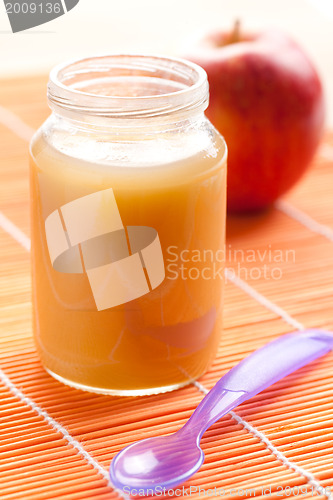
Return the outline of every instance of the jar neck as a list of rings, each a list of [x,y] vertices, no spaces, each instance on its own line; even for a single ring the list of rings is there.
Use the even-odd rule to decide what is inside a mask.
[[[48,87],[48,100],[51,108],[57,116],[78,127],[100,130],[117,128],[121,130],[139,129],[143,130],[164,129],[177,129],[201,120],[208,103],[208,84],[206,74],[202,68],[185,60],[162,57],[134,55],[112,55],[80,60],[54,68],[51,72]]]
[[[168,133],[183,133],[194,128],[198,129],[203,124],[207,122],[207,119],[202,111],[188,115],[182,114],[174,115],[170,115],[164,119],[157,117],[151,119],[121,120],[108,117],[94,117],[81,115],[79,120],[75,119],[78,117],[60,113],[55,111],[50,118],[56,128],[60,128],[69,132],[80,131],[84,134],[97,134],[95,135],[106,134],[110,138],[124,138],[125,140],[130,137],[134,139],[144,135],[146,137],[154,137],[159,134]]]

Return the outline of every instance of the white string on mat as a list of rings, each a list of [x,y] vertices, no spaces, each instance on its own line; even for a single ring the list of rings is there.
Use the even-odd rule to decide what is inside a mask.
[[[277,209],[284,213],[291,218],[297,221],[311,231],[320,235],[324,237],[333,242],[333,229],[326,225],[319,223],[309,215],[295,207],[288,202],[284,200],[279,200],[275,205]]]
[[[20,229],[9,219],[1,212],[0,213],[0,227],[20,244],[23,248],[29,252],[30,252],[31,246],[31,242],[30,240],[21,229]]]
[[[29,142],[35,131],[36,130],[28,125],[19,117],[14,113],[8,109],[0,105],[0,123],[13,132],[17,136],[24,140]]]
[[[266,446],[266,447],[283,465],[292,470],[302,477],[306,479],[307,483],[315,489],[319,494],[323,494],[329,500],[333,499],[332,495],[325,493],[325,489],[315,477],[312,473],[292,462],[280,451],[273,444],[267,437],[265,434],[249,423],[235,412],[233,411],[228,412],[234,420]],[[198,381],[194,381],[193,383],[205,396],[210,391]]]
[[[272,302],[256,290],[246,282],[237,276],[235,274],[232,269],[225,268],[225,276],[227,280],[231,282],[266,308],[282,318],[289,324],[298,330],[304,330],[305,326],[289,315],[286,311],[276,304]]]
[[[107,481],[108,486],[115,490],[122,497],[128,499],[128,496],[122,492],[114,488],[110,480],[107,470],[85,450],[83,446],[67,431],[67,429],[52,417],[51,417],[47,411],[43,409],[30,398],[23,393],[0,368],[0,378],[2,382],[10,391],[13,395],[28,406],[48,423],[56,432],[61,434],[62,436],[78,453],[89,464]]]
[[[317,479],[309,472],[290,461],[275,447],[265,435],[234,412],[230,412],[230,415],[249,432],[265,444],[268,450],[280,461],[287,467],[306,479],[307,483],[314,487],[316,491],[325,496],[329,500],[333,500],[333,495],[327,494]],[[58,425],[55,429],[62,433],[62,428],[66,434],[63,434],[65,439],[87,460],[86,456],[89,457],[89,462],[95,469],[100,474],[108,480],[108,485],[114,489],[123,499],[130,500],[127,495],[113,487],[110,481],[107,471],[83,448],[81,444],[72,437],[65,428],[54,419],[48,415],[48,413],[37,405],[31,399],[26,397],[10,380],[1,370],[0,375],[1,380],[8,380],[17,393],[18,397],[32,408],[31,403],[41,411],[40,415],[49,423],[49,421],[46,416],[53,422]],[[304,326],[295,319],[291,317],[288,313],[265,297],[244,281],[235,275],[230,269],[226,269],[225,274],[226,278],[265,307],[272,311],[298,330],[303,330]],[[10,111],[0,106],[0,122],[21,138],[29,141],[34,131],[34,130],[23,122],[20,118]],[[17,226],[10,221],[6,216],[0,217],[0,226],[20,244],[28,251],[30,251],[30,240]],[[193,384],[201,392],[205,395],[210,391],[196,380]],[[23,399],[18,395],[22,393]],[[79,448],[72,443],[78,444]],[[18,131],[14,128],[18,126]],[[80,453],[81,449],[84,454]],[[68,437],[73,441],[71,442]]]

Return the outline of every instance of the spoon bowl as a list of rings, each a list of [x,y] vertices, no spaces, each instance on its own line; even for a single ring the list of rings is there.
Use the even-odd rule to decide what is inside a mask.
[[[115,458],[112,462],[110,468],[110,477],[113,484],[119,489],[130,488],[141,489],[148,493],[153,493],[158,486],[167,488],[172,488],[178,484],[187,480],[202,464],[204,460],[204,454],[198,443],[190,436],[186,437],[179,431],[174,434],[161,437],[148,438],[130,445],[123,449]]]

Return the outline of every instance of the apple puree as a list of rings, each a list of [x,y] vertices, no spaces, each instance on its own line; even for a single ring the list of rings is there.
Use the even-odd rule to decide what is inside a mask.
[[[195,261],[193,277],[185,279],[168,271],[168,246],[181,250],[187,249],[190,256],[193,251],[212,250],[213,254],[223,247],[224,241],[226,173],[224,143],[218,134],[215,139],[215,145],[220,154],[214,157],[204,152],[176,162],[161,162],[146,167],[134,168],[100,164],[70,157],[47,144],[40,134],[34,141],[32,147],[31,171],[34,328],[36,343],[43,364],[54,376],[71,385],[100,392],[133,393],[152,388],[170,388],[190,382],[205,371],[215,355],[220,337],[222,316],[222,281],[218,279],[205,279],[202,272],[207,263]],[[50,214],[72,201],[112,187],[124,227],[139,226],[153,228],[158,234],[164,259],[165,279],[148,293],[122,304],[97,311],[86,272],[60,272],[52,266],[45,233],[45,221]],[[174,271],[182,262],[173,263]]]

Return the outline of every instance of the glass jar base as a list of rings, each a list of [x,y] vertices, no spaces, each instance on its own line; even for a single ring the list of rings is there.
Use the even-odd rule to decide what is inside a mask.
[[[67,379],[59,375],[44,367],[48,374],[60,382],[75,389],[79,389],[83,391],[90,392],[98,394],[118,396],[142,396],[159,394],[173,391],[180,388],[188,385],[193,382],[194,379],[189,380],[178,384],[174,384],[166,386],[156,387],[144,389],[135,389],[131,390],[115,389],[97,388],[99,387],[90,386],[78,383]]]

